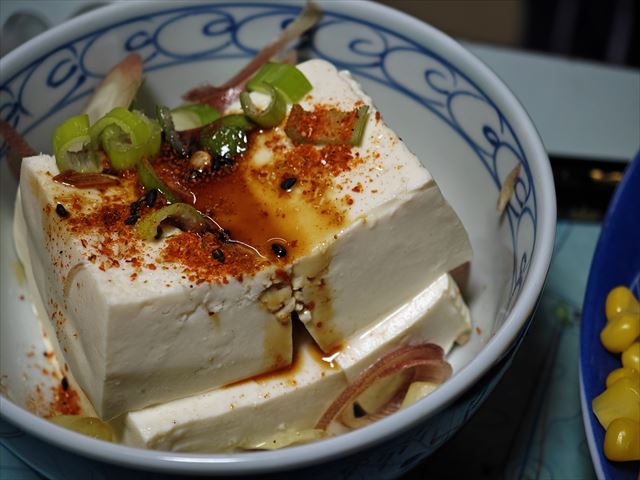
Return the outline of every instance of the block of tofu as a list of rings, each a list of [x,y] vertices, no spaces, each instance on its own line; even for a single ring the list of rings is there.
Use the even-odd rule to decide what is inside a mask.
[[[202,394],[128,413],[125,417],[122,438],[124,444],[161,450],[210,452],[250,448],[262,448],[287,431],[293,439],[296,433],[310,431],[330,404],[355,376],[385,353],[401,345],[428,342],[437,343],[447,350],[459,336],[469,330],[469,313],[453,280],[446,273],[421,292],[410,302],[380,321],[369,331],[356,334],[345,343],[342,350],[326,357],[312,342],[303,338],[297,343],[294,362],[290,368],[255,379],[248,380]]]
[[[299,104],[308,111],[321,111],[327,107],[349,112],[361,104],[369,105],[370,114],[361,145],[345,151],[331,145],[314,149],[308,145],[292,145],[282,130],[276,129],[256,142],[256,153],[252,158],[251,179],[248,183],[255,196],[281,206],[282,214],[277,220],[292,226],[289,238],[298,239],[312,231],[314,236],[306,252],[299,252],[293,261],[292,284],[300,318],[323,351],[331,352],[350,336],[408,301],[438,277],[471,259],[471,249],[465,229],[427,170],[399,138],[384,122],[370,99],[347,71],[339,71],[330,63],[320,60],[311,60],[297,65],[314,87]],[[280,178],[297,177],[297,185],[284,195],[279,187]],[[259,148],[263,143],[270,148]]]
[[[198,282],[184,273],[179,263],[157,260],[162,255],[160,243],[143,244],[121,230],[122,220],[108,228],[90,220],[95,216],[116,216],[117,207],[106,198],[113,196],[130,203],[132,190],[127,184],[102,191],[72,188],[53,181],[51,172],[57,172],[52,156],[25,158],[21,174],[20,198],[17,204],[14,227],[18,256],[33,270],[29,275],[35,282],[66,362],[101,417],[108,419],[132,409],[194,393],[288,365],[292,354],[291,321],[278,319],[259,300],[262,293],[277,282],[274,266],[268,265],[240,281],[231,276],[223,283]],[[63,216],[56,212],[56,205],[65,205]],[[99,205],[110,205],[106,210]]]
[[[135,223],[161,206],[161,200],[148,203],[133,172],[120,176],[118,185],[101,188],[73,188],[53,178],[59,173],[53,158],[45,155],[23,159],[19,199],[15,227],[19,256],[31,266],[35,285],[69,367],[100,416],[107,419],[132,410],[209,390],[289,365],[292,358],[292,321],[300,319],[323,352],[329,353],[408,302],[438,277],[470,259],[471,251],[466,231],[429,173],[384,122],[370,100],[347,72],[339,72],[326,61],[312,60],[298,66],[314,87],[299,103],[304,109],[318,113],[332,109],[351,111],[365,104],[371,108],[361,146],[296,144],[285,134],[285,124],[251,132],[247,151],[224,167],[194,170],[189,161],[178,161],[164,149],[154,161],[153,170],[168,184],[186,195],[187,200],[226,231],[198,233],[163,227],[157,240],[144,241],[135,234]],[[254,93],[256,104],[266,98]]]

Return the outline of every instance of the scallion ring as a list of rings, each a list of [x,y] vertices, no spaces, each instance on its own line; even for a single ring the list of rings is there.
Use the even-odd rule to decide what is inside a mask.
[[[176,131],[183,131],[201,127],[210,124],[222,116],[219,111],[205,104],[190,104],[178,107],[171,110],[171,117]]]
[[[286,97],[289,103],[293,103],[297,102],[301,99],[312,89],[312,85],[301,71],[295,65],[272,62],[267,62],[248,82],[245,88],[249,91],[257,91],[265,93],[269,93],[265,84],[278,88]]]
[[[93,143],[100,143],[109,157],[112,167],[117,171],[133,168],[141,158],[154,156],[161,148],[161,132],[158,125],[139,112],[131,112],[121,107],[117,107],[95,123],[89,130]]]
[[[266,108],[260,111],[254,104],[249,92],[245,91],[240,94],[240,102],[245,115],[252,121],[262,127],[268,128],[276,126],[285,118],[287,106],[285,96],[279,89],[268,84],[264,84],[265,92],[269,95],[270,101]]]
[[[135,231],[137,236],[147,241],[151,241],[157,238],[160,225],[166,220],[170,220],[177,226],[183,230],[190,231],[197,233],[204,233],[209,228],[207,222],[200,212],[192,206],[185,203],[173,203],[173,204],[165,206],[144,217],[141,221],[136,224]]]
[[[171,204],[180,202],[179,197],[174,193],[171,190],[157,175],[148,161],[144,156],[137,163],[137,168],[139,179],[142,184],[147,191],[155,189],[159,191],[166,199]]]
[[[88,115],[84,114],[71,117],[57,127],[52,138],[52,149],[56,158],[56,163],[60,172],[71,170],[84,173],[93,173],[102,171],[102,165],[91,140]]]
[[[164,134],[166,140],[180,157],[185,158],[188,154],[187,150],[180,139],[178,134],[175,128],[170,109],[168,107],[160,105],[156,105],[156,116]]]
[[[246,132],[240,127],[236,126],[223,126],[217,127],[214,123],[202,130],[200,138],[200,145],[204,148],[214,157],[223,157],[228,159],[232,159],[246,151],[248,146],[248,140]]]
[[[295,143],[328,144],[340,144],[357,146],[361,144],[368,118],[368,105],[362,105],[351,111],[342,111],[334,108],[309,111],[304,110],[299,104],[293,105],[285,126],[285,132]]]
[[[215,128],[224,127],[236,127],[240,128],[245,131],[249,131],[255,128],[256,124],[251,121],[246,115],[242,114],[230,114],[222,117],[215,121],[211,126]]]

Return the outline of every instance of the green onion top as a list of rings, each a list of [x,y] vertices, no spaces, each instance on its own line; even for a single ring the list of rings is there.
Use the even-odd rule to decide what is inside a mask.
[[[201,233],[205,232],[208,227],[204,218],[200,212],[191,205],[184,203],[173,203],[151,213],[143,218],[135,227],[136,234],[141,238],[148,241],[159,238],[161,234],[160,225],[166,220],[170,220],[181,229]]]
[[[316,111],[306,111],[299,104],[295,104],[292,108],[285,127],[285,132],[295,143],[328,144],[344,144],[356,146],[361,144],[368,117],[368,105],[363,105],[352,111],[342,111],[335,109],[324,109]]]
[[[215,109],[208,105],[202,104],[190,104],[178,107],[171,110],[171,115],[174,125],[175,131],[183,131],[201,127],[209,124],[220,118],[221,114]]]
[[[52,148],[56,158],[56,163],[60,172],[71,170],[84,173],[93,172],[100,172],[102,169],[101,163],[97,155],[90,135],[89,118],[86,114],[71,117],[57,127],[52,138]]]
[[[240,94],[240,103],[245,114],[250,120],[263,127],[273,127],[279,124],[286,116],[287,105],[284,95],[279,89],[268,84],[263,84],[270,98],[270,102],[264,110],[260,111],[255,105],[252,100],[249,92],[245,91]]]
[[[303,98],[312,88],[311,84],[302,72],[294,65],[271,62],[267,62],[247,83],[245,88],[249,91],[258,91],[264,93],[270,93],[265,84],[278,88],[285,96],[288,102],[292,104],[297,102]]]

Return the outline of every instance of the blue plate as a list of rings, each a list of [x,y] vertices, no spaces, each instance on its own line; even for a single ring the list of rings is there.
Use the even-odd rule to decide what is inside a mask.
[[[605,458],[603,450],[604,430],[591,410],[591,401],[604,390],[606,377],[610,371],[621,366],[619,355],[612,354],[605,350],[600,341],[599,334],[605,323],[605,302],[608,292],[617,285],[626,285],[633,291],[636,297],[640,296],[640,152],[629,167],[610,204],[603,226],[592,263],[583,308],[580,341],[580,364],[581,396],[584,425],[596,473],[600,479],[623,480],[637,480],[640,469],[640,462],[611,462]]]

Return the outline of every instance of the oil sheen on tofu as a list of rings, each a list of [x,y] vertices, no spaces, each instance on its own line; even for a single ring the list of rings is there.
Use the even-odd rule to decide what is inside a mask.
[[[243,414],[262,408],[285,412],[288,398],[314,396],[314,410],[293,426],[306,425],[357,372],[389,346],[414,339],[434,341],[447,349],[468,324],[466,306],[427,322],[426,299],[413,310],[409,307],[440,283],[445,273],[471,259],[471,248],[464,228],[429,173],[384,121],[350,75],[319,59],[298,65],[314,87],[300,103],[304,109],[333,107],[349,111],[364,103],[370,106],[368,122],[360,147],[296,145],[286,135],[282,125],[252,134],[249,151],[239,159],[233,175],[217,179],[196,192],[195,206],[210,213],[240,244],[224,245],[226,262],[218,262],[196,234],[175,229],[161,239],[148,242],[138,239],[124,222],[130,205],[141,194],[134,177],[123,176],[119,185],[101,189],[76,189],[53,180],[58,172],[54,157],[43,155],[23,159],[14,230],[18,254],[27,269],[33,298],[39,300],[68,366],[100,417],[107,419],[149,406],[169,402],[128,416],[126,437],[135,445],[186,450],[232,448],[203,438],[205,429],[237,417],[237,434],[232,438],[245,439]],[[291,322],[301,320],[313,341],[325,354],[342,352],[331,374],[319,375],[322,365],[303,352],[317,346],[303,346],[295,353]],[[303,361],[295,387],[253,381],[221,387],[289,366],[296,355]],[[154,412],[166,407],[189,434],[183,446]],[[207,397],[244,407],[229,412],[222,406],[207,410]],[[266,384],[272,403],[229,396],[262,394]],[[296,185],[286,192],[280,185],[285,176],[296,176]],[[286,247],[286,256],[274,255],[270,247],[275,242]],[[263,432],[273,426],[262,413]],[[448,302],[464,304],[455,294]],[[168,175],[159,161],[159,175]]]

